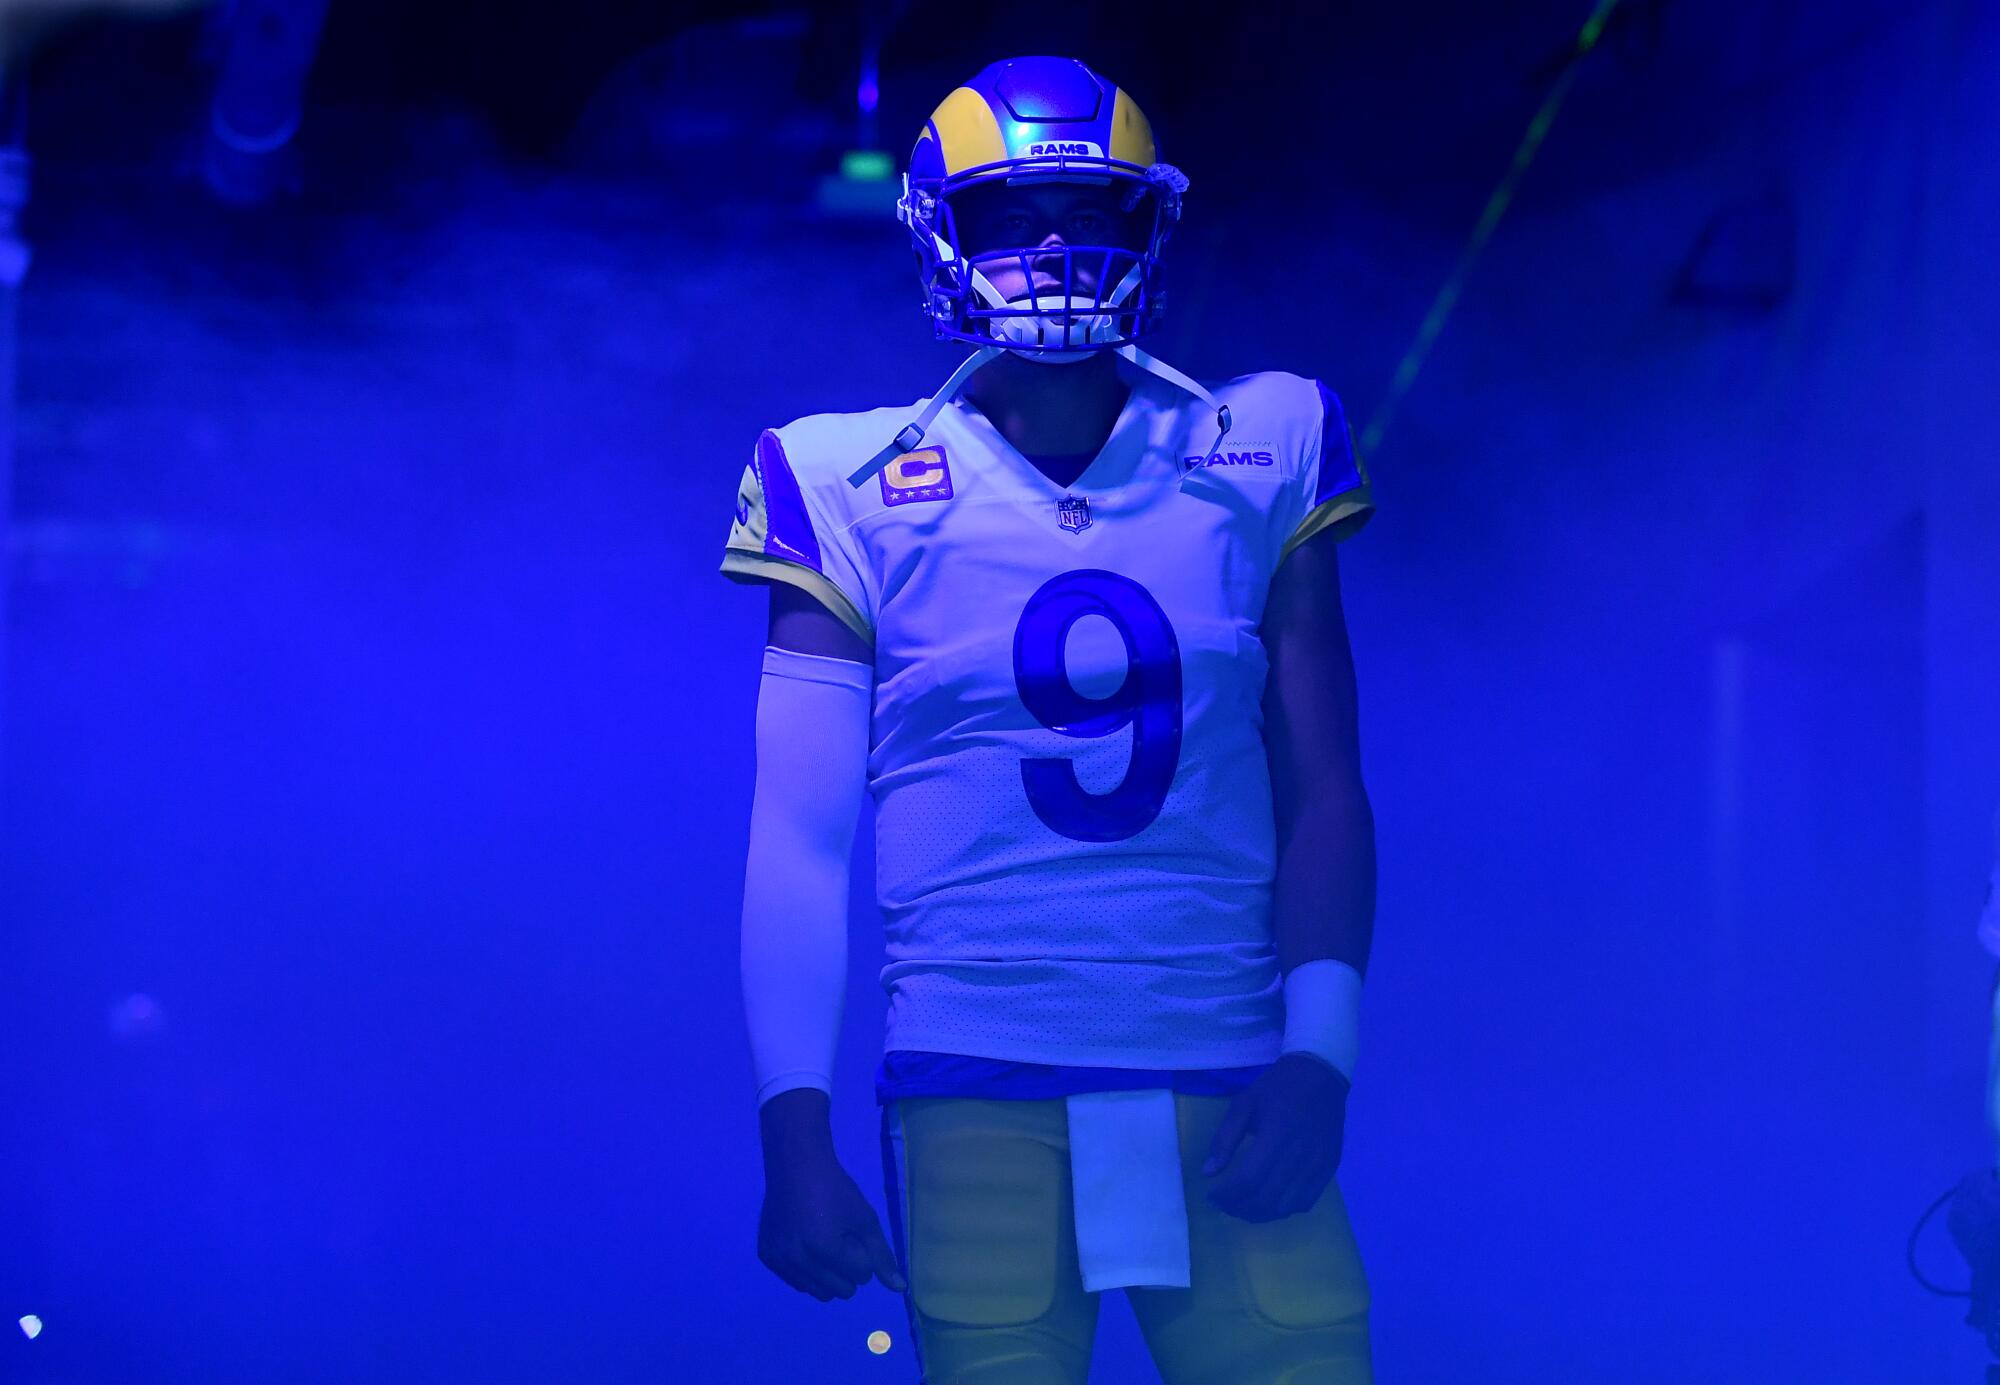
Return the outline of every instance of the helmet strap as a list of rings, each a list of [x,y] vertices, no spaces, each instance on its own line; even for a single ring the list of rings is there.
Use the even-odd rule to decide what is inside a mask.
[[[980,347],[960,364],[917,418],[900,430],[891,442],[847,477],[850,487],[858,487],[883,470],[897,457],[918,449],[929,427],[943,408],[953,400],[969,377],[1003,351],[1003,346]]]
[[[1135,346],[1130,344],[1116,348],[1116,353],[1134,365],[1188,392],[1216,411],[1218,432],[1201,463],[1187,469],[1180,482],[1183,489],[1200,473],[1214,456],[1231,427],[1230,410],[1195,380],[1173,367],[1152,357]]]

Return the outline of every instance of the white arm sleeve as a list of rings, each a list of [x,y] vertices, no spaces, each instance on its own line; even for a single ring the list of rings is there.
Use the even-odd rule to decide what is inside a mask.
[[[785,1090],[811,1085],[829,1094],[844,996],[850,856],[866,778],[874,670],[861,663],[766,646],[756,714],[756,770],[745,877],[740,958],[742,989],[759,1105]]]

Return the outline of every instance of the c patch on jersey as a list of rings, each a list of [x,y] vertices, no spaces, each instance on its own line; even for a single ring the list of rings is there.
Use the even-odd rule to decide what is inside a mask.
[[[948,459],[942,446],[933,446],[902,454],[890,462],[879,475],[884,505],[892,506],[922,501],[951,499],[953,492]]]

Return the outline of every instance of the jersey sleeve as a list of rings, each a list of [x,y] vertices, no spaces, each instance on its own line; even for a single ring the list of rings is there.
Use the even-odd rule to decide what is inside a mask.
[[[869,571],[851,526],[842,522],[825,497],[801,482],[776,431],[762,433],[741,479],[721,567],[723,576],[741,583],[784,581],[809,593],[866,642],[874,642],[875,605]]]
[[[1367,471],[1353,445],[1351,432],[1339,397],[1318,381],[1314,381],[1319,405],[1318,426],[1309,433],[1299,477],[1287,497],[1286,521],[1289,532],[1278,555],[1280,564],[1293,549],[1322,530],[1332,527],[1336,542],[1343,542],[1361,529],[1374,512]]]

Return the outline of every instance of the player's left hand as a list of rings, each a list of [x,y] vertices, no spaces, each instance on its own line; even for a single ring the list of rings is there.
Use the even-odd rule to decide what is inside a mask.
[[[1235,1096],[1218,1126],[1201,1172],[1210,1176],[1209,1201],[1227,1213],[1252,1222],[1275,1220],[1313,1207],[1334,1175],[1342,1150],[1348,1080],[1329,1064],[1306,1053],[1291,1052],[1281,1055],[1253,1084]]]

